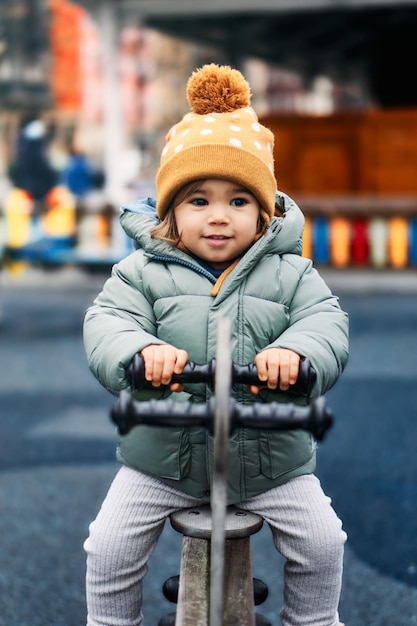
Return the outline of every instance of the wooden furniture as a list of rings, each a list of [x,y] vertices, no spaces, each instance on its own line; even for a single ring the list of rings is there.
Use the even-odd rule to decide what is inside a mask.
[[[276,177],[281,190],[287,193],[297,201],[307,218],[304,236],[304,254],[320,264],[342,267],[352,265],[399,268],[417,265],[417,109],[378,110],[321,117],[282,114],[265,117],[261,121],[273,131],[276,139],[274,152]]]
[[[274,132],[276,139],[274,154],[278,184],[283,191],[293,194],[316,196],[353,196],[390,197],[417,196],[417,108],[396,110],[371,110],[366,112],[330,115],[325,117],[278,114],[263,118],[262,122]]]

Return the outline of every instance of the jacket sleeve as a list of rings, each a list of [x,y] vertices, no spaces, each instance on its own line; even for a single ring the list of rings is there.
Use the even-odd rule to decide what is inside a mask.
[[[332,294],[329,288],[312,265],[310,260],[297,258],[298,263],[294,263],[292,255],[285,255],[282,259],[283,268],[283,280],[295,286],[289,302],[289,324],[287,328],[269,347],[278,347],[287,348],[309,358],[317,373],[317,381],[312,395],[316,396],[324,393],[335,384],[342,372],[348,360],[348,315],[341,309],[337,297]],[[304,262],[300,272],[300,261]]]
[[[143,258],[142,251],[137,251],[113,267],[111,276],[104,285],[103,289],[85,315],[83,332],[85,348],[90,369],[100,383],[112,393],[117,394],[120,390],[128,387],[125,369],[131,361],[134,355],[148,345],[165,343],[157,338],[154,312],[151,304],[144,295],[142,285],[142,276]],[[164,395],[162,391],[152,390],[151,397],[156,397]]]

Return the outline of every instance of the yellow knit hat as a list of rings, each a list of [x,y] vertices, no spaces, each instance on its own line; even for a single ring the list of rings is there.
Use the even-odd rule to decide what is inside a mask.
[[[211,64],[204,66],[192,74],[187,84],[187,97],[191,110],[182,120],[171,128],[167,136],[156,178],[157,200],[157,212],[159,219],[163,219],[175,194],[185,185],[195,180],[211,178],[227,180],[238,183],[253,193],[270,220],[274,216],[276,184],[273,161],[273,149],[274,137],[271,131],[259,123],[255,112],[250,106],[250,86],[240,72],[227,66]]]

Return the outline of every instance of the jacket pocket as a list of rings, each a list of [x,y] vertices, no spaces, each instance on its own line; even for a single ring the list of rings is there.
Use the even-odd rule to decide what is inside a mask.
[[[146,426],[139,426],[125,436],[118,436],[118,446],[117,457],[124,463],[134,468],[155,476],[178,481],[188,475],[191,462],[191,450],[189,434],[186,429],[150,427]]]
[[[287,431],[279,433],[271,431],[265,431],[260,434],[259,441],[259,446],[261,473],[268,478],[272,479],[276,479],[280,476],[293,470],[309,461],[315,452],[316,445],[310,434],[304,431]]]

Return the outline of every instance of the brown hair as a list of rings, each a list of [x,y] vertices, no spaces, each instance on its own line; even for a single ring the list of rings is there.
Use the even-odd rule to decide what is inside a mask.
[[[157,226],[153,228],[150,234],[152,238],[159,239],[167,242],[174,246],[178,246],[181,240],[181,235],[178,230],[175,218],[174,209],[190,194],[199,187],[203,179],[199,179],[185,185],[177,192],[171,201],[164,218]],[[260,206],[257,232],[259,237],[263,235],[270,221],[269,214]],[[282,213],[276,211],[276,215],[282,215]]]
[[[182,203],[186,196],[190,194],[199,187],[202,181],[200,180],[196,180],[183,186],[174,196],[170,203],[164,219],[151,231],[151,238],[160,239],[169,243],[174,246],[178,246],[180,242],[181,238],[180,234],[178,230],[175,218],[174,210],[178,205]]]

